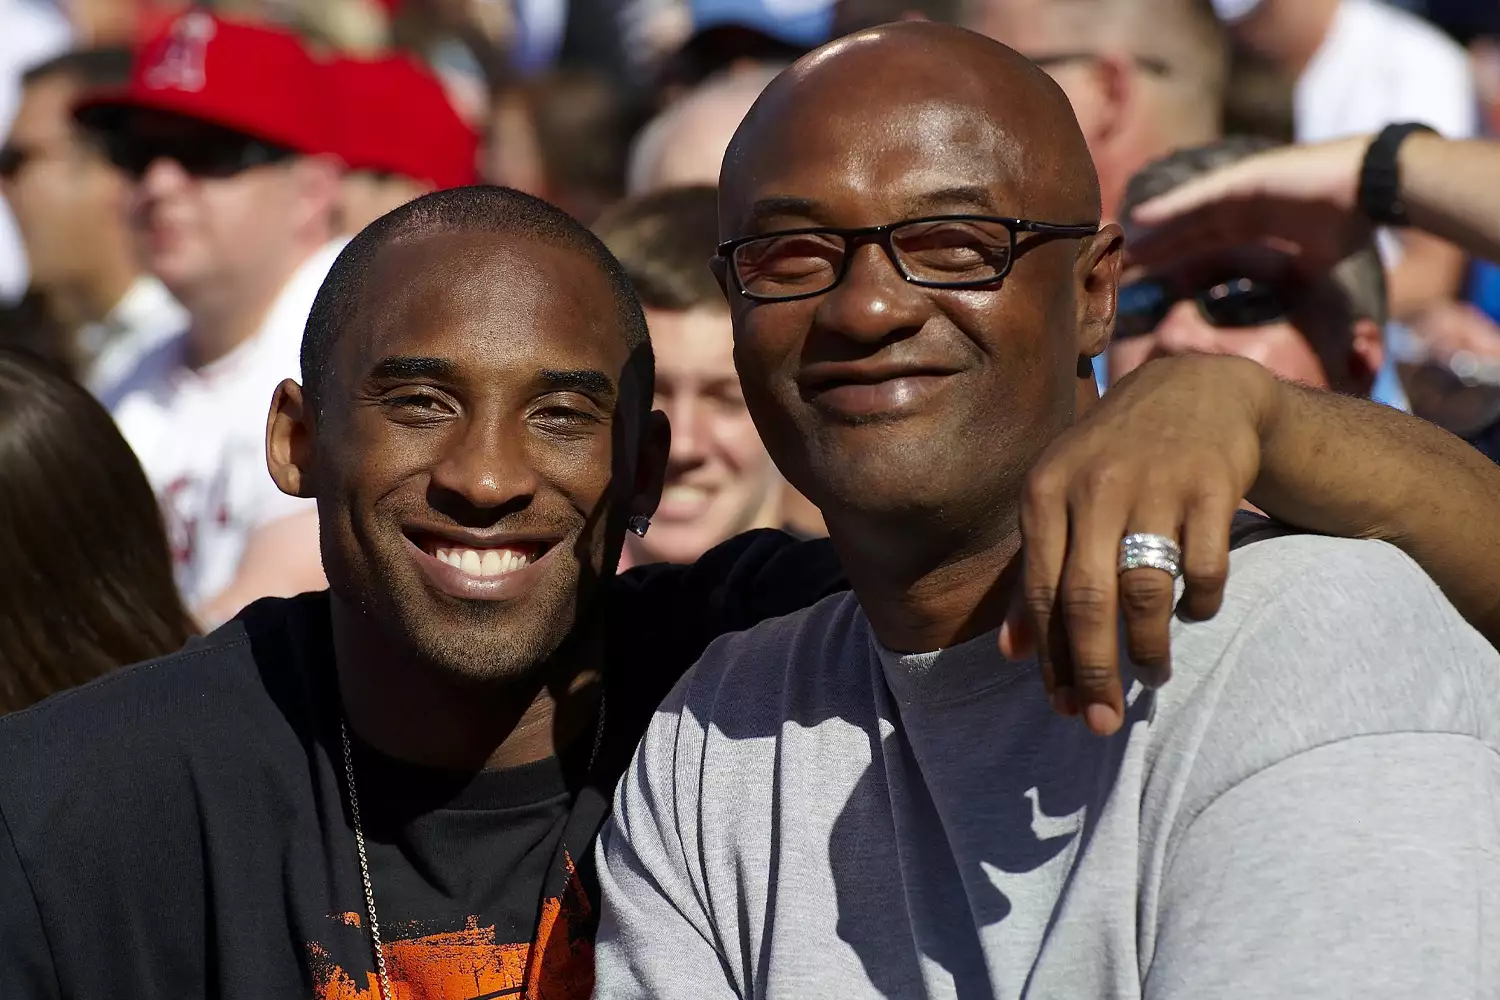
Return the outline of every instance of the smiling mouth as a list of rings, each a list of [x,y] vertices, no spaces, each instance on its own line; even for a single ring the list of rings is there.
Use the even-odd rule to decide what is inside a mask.
[[[542,558],[551,547],[548,542],[508,541],[489,546],[461,543],[434,535],[409,536],[414,543],[430,556],[468,576],[478,579],[496,579],[521,570]]]

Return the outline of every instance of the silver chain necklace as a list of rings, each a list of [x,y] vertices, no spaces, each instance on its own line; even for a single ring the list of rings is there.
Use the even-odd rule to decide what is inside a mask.
[[[340,728],[345,777],[367,912],[377,973],[380,1000],[391,1000],[393,994],[390,989],[367,855],[356,783],[351,742],[346,721],[341,715]],[[601,689],[595,736],[588,765],[588,775],[592,774],[604,733],[605,705],[604,693]]]

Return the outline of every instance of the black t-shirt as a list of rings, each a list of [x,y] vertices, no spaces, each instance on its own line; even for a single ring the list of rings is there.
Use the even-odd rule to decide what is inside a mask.
[[[318,1000],[379,1000],[361,876],[344,785],[328,596],[260,601],[231,623],[173,656],[127,669],[0,721],[0,998],[312,997]],[[356,741],[353,751],[372,882],[388,969],[396,995],[413,1000],[500,997],[582,1000],[590,994],[597,891],[590,851],[616,781],[656,705],[714,637],[805,606],[845,586],[831,546],[766,531],[735,538],[690,567],[647,566],[612,581],[606,600],[605,724],[593,768],[560,759],[476,775],[444,772],[395,761]]]

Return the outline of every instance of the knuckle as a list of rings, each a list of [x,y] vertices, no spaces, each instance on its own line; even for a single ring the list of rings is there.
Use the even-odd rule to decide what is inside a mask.
[[[1023,600],[1025,605],[1037,619],[1044,619],[1052,612],[1056,599],[1056,589],[1049,585],[1041,583],[1028,583],[1024,589]]]
[[[1112,595],[1106,588],[1091,584],[1075,584],[1066,588],[1062,597],[1062,606],[1069,621],[1084,624],[1096,624],[1104,621],[1109,613]]]
[[[1153,635],[1149,637],[1130,636],[1127,642],[1127,651],[1132,663],[1139,667],[1148,668],[1157,668],[1165,666],[1169,662],[1170,652],[1170,641],[1166,635]]]
[[[1117,670],[1106,662],[1091,660],[1087,662],[1075,663],[1073,674],[1075,685],[1081,689],[1096,691],[1108,688],[1117,678]]]
[[[1165,574],[1157,572],[1149,574],[1138,571],[1123,574],[1119,586],[1119,598],[1121,609],[1128,618],[1165,617],[1169,612],[1172,599],[1172,589]]]

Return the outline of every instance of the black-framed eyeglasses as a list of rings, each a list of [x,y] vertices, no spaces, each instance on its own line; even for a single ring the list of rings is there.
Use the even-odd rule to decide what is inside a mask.
[[[727,261],[741,295],[756,301],[785,301],[821,295],[835,287],[846,276],[855,248],[870,242],[881,246],[904,280],[926,288],[955,289],[990,285],[1007,277],[1016,256],[1016,234],[1033,233],[1077,239],[1098,233],[1098,223],[1056,224],[1009,218],[969,215],[939,215],[899,221],[879,226],[856,228],[809,227],[740,238],[718,244],[717,256]]]
[[[1194,301],[1204,321],[1217,328],[1252,328],[1268,325],[1283,320],[1295,306],[1296,290],[1283,283],[1242,277],[1227,280],[1199,290],[1178,291],[1157,280],[1147,279],[1120,286],[1114,339],[1123,340],[1150,334],[1157,328],[1178,301]]]
[[[226,178],[255,167],[284,161],[293,155],[289,150],[225,129],[204,127],[164,134],[138,134],[124,130],[104,132],[102,136],[105,152],[112,163],[132,178],[141,178],[157,159],[169,159],[180,165],[185,172],[194,177]]]

